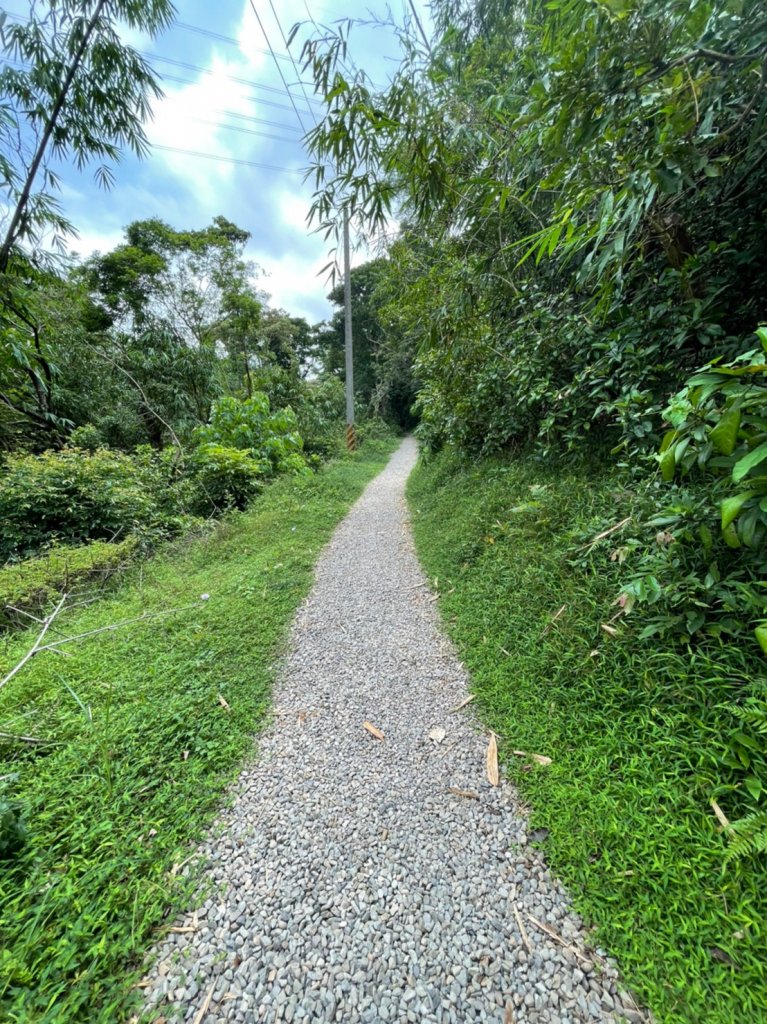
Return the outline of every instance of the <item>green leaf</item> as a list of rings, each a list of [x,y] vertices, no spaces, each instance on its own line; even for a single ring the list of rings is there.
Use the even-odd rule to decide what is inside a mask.
[[[755,637],[761,648],[764,653],[767,654],[767,623],[764,623],[756,627],[754,631]]]
[[[736,529],[733,523],[730,523],[722,529],[722,534],[727,546],[733,549],[737,549],[741,547],[741,542]]]
[[[754,496],[755,491],[749,491],[727,498],[722,501],[720,507],[722,532],[726,530],[739,514],[743,506],[750,498]]]
[[[669,447],[659,456],[658,460],[662,477],[665,482],[671,482],[674,478],[676,465],[675,452],[673,447]]]
[[[752,799],[759,800],[764,789],[761,780],[755,776],[748,776],[744,779],[744,783]]]
[[[715,450],[725,455],[731,455],[735,448],[741,421],[741,413],[738,405],[734,405],[724,411],[718,422],[709,433],[709,438]]]
[[[737,461],[732,471],[732,478],[734,482],[739,482],[745,476],[755,467],[767,458],[767,442],[764,442]]]

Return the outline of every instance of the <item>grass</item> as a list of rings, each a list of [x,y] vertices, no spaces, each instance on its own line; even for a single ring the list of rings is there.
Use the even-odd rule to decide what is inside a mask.
[[[297,605],[308,590],[315,558],[344,512],[386,460],[393,444],[371,441],[358,456],[336,462],[310,478],[282,479],[269,488],[250,512],[230,519],[206,539],[181,542],[132,573],[116,594],[61,617],[55,624],[71,635],[156,610],[169,613],[68,645],[66,658],[47,651],[37,656],[0,693],[0,730],[45,739],[45,744],[6,743],[0,750],[7,795],[22,806],[29,839],[13,860],[0,863],[0,1021],[16,1024],[115,1022],[127,1014],[134,971],[152,939],[183,903],[195,879],[174,874],[213,817],[225,786],[252,749],[252,736],[267,718],[274,663]],[[35,637],[29,633],[7,638],[0,647],[0,678],[16,663]]]
[[[418,552],[439,593],[442,616],[471,673],[478,709],[487,726],[498,732],[500,754],[507,771],[532,806],[533,825],[549,830],[543,847],[550,864],[567,885],[580,912],[595,926],[594,940],[615,955],[629,985],[662,1024],[763,1024],[767,1019],[767,871],[763,860],[724,865],[725,842],[709,804],[721,776],[719,757],[732,722],[724,707],[757,663],[736,652],[716,659],[659,647],[657,640],[640,641],[630,619],[613,638],[599,628],[613,616],[621,569],[604,554],[573,564],[573,550],[629,513],[632,496],[616,477],[596,469],[548,468],[522,460],[471,465],[444,454],[428,465],[420,464],[408,485]],[[513,748],[549,755],[552,767],[529,767]]]

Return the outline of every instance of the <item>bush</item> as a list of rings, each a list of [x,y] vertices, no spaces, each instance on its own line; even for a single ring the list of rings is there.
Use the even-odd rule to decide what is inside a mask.
[[[192,458],[192,465],[197,493],[196,508],[203,512],[224,508],[244,509],[263,486],[264,463],[254,459],[249,451],[228,447],[212,442],[206,442],[197,448]]]
[[[311,455],[316,455],[326,459],[341,454],[345,448],[344,432],[345,428],[345,400],[344,385],[337,377],[329,376],[307,383],[305,397],[298,409],[298,421],[305,449]]]
[[[215,403],[209,424],[198,428],[194,435],[195,446],[191,466],[197,493],[196,506],[199,510],[211,511],[229,507],[243,509],[262,486],[263,480],[278,474],[309,472],[302,453],[303,442],[298,430],[297,418],[290,407],[271,413],[266,394],[258,392],[244,402],[228,396]]]
[[[69,439],[70,446],[83,449],[92,452],[99,448],[105,446],[105,440],[100,430],[94,425],[89,423],[78,427],[73,430]]]
[[[84,546],[72,547],[61,546],[53,548],[43,556],[26,560],[22,563],[9,565],[0,570],[0,628],[17,624],[29,625],[23,616],[18,616],[12,609],[38,614],[48,612],[63,591],[71,592],[73,587],[82,583],[103,582],[128,563],[137,550],[138,542],[137,537],[129,537],[118,543],[95,541]]]
[[[93,539],[109,541],[138,529],[165,532],[179,527],[165,505],[168,481],[162,467],[122,453],[101,449],[92,452],[75,448],[67,448],[59,452],[49,451],[39,455],[13,455],[6,458],[6,472],[0,479],[0,559],[18,558],[34,554],[51,543],[80,544]]]

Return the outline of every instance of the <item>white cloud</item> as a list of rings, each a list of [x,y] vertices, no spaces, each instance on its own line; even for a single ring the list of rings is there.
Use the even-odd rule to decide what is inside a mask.
[[[267,251],[256,251],[253,256],[265,270],[265,276],[258,279],[258,286],[270,295],[269,305],[276,308],[283,308],[291,314],[305,317],[311,324],[331,316],[331,306],[324,297],[331,287],[325,281],[325,275],[319,273],[327,260],[312,255],[288,254],[276,261]]]

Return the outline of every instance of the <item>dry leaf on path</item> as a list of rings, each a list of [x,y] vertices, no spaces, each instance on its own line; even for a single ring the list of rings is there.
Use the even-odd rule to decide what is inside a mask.
[[[216,985],[215,981],[211,986],[201,1007],[194,1019],[194,1024],[201,1024],[206,1015],[211,1002]]]
[[[454,708],[450,709],[450,713],[454,713],[460,710],[465,707],[474,700],[476,696],[475,694],[471,694],[457,705]]]
[[[442,743],[446,736],[446,730],[441,727],[434,727],[428,732],[428,737],[436,743]]]
[[[223,696],[219,692],[218,697],[219,704],[228,712],[232,711],[230,706]]]
[[[369,721],[363,721],[363,728],[369,732],[373,737],[381,741],[385,738],[383,733],[375,726]]]
[[[491,733],[487,751],[486,761],[487,775],[488,780],[492,786],[497,787],[499,784],[499,771],[498,764],[497,741],[494,733]]]
[[[535,753],[532,753],[521,750],[514,750],[513,753],[518,756],[532,759],[538,764],[544,766],[550,766],[552,763],[552,759],[548,756]]]

